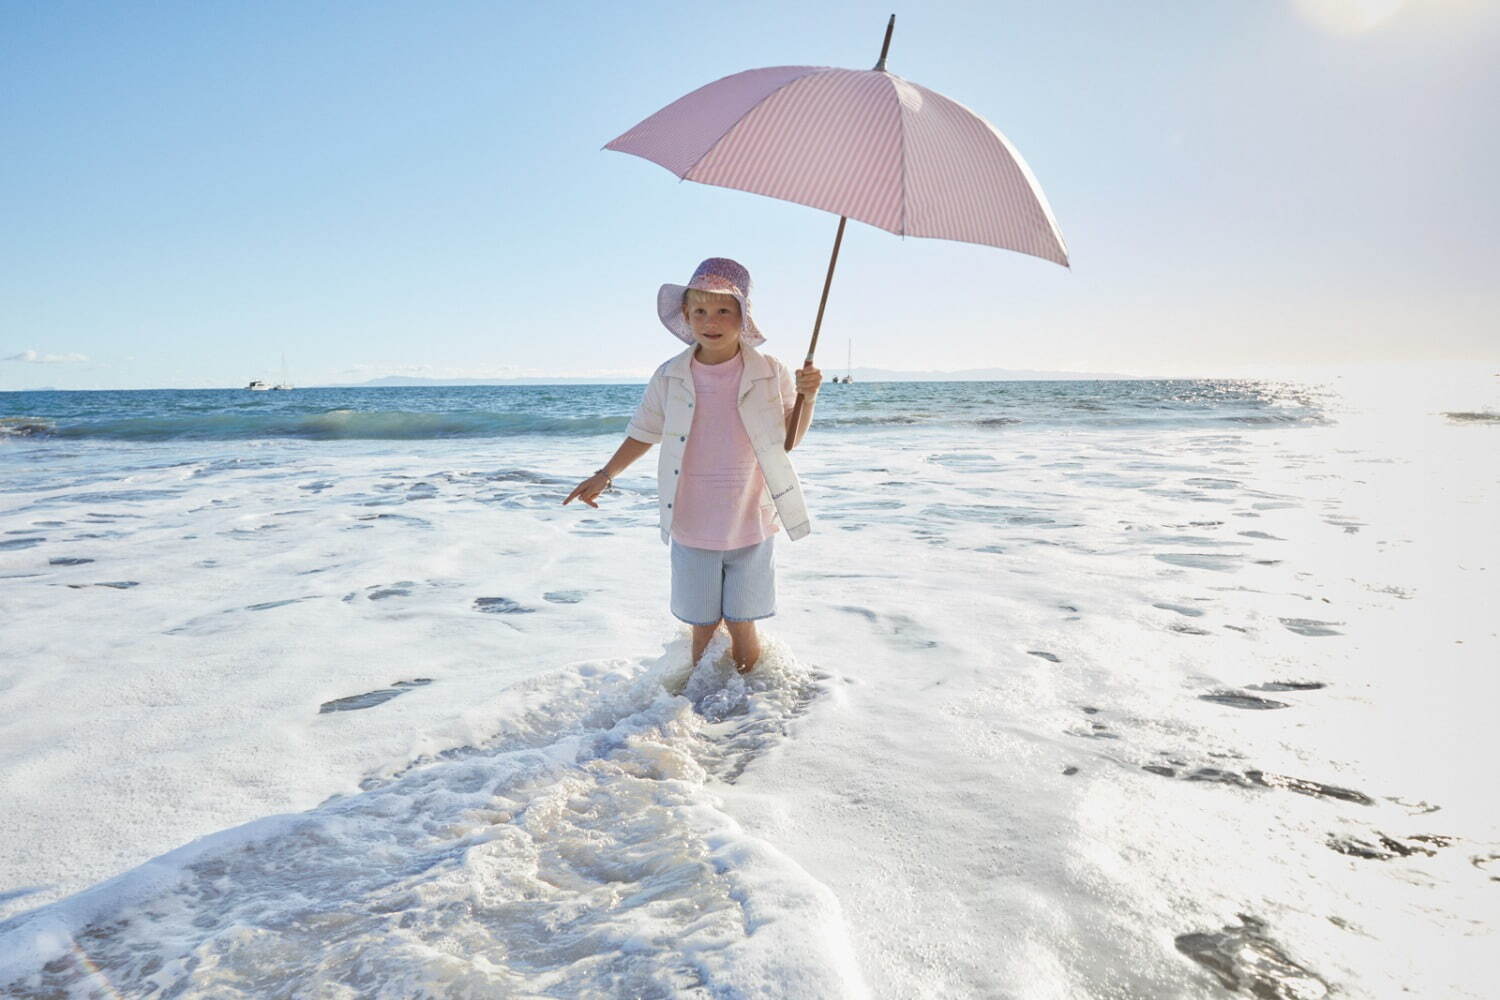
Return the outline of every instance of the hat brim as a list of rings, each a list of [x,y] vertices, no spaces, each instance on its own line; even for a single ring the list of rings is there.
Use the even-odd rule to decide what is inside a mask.
[[[658,315],[664,326],[679,339],[690,345],[697,343],[682,311],[684,293],[691,286],[671,283],[662,285],[658,293]],[[742,318],[741,333],[741,342],[753,348],[761,345],[765,340],[755,323],[749,306],[743,295],[736,292],[725,292],[711,291],[707,294],[732,295],[739,304]]]

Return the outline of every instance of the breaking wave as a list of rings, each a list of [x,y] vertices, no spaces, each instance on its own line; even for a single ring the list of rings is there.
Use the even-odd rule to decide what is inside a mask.
[[[54,424],[44,419],[23,417],[12,417],[10,418],[0,418],[0,438],[7,437],[22,437],[45,436],[51,433]]]
[[[578,436],[625,432],[629,420],[622,416],[596,416],[570,417],[504,412],[468,411],[426,412],[339,409],[310,413],[210,413],[129,417],[56,423],[42,419],[8,418],[0,426],[0,435],[129,441],[206,440],[244,440],[270,438],[298,438],[312,440],[403,440],[500,437],[532,434]]]

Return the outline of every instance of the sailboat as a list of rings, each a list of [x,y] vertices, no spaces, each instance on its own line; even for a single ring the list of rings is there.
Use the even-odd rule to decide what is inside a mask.
[[[835,375],[831,380],[833,384],[852,384],[852,338],[849,343],[846,360],[846,374],[842,379]]]
[[[272,388],[275,390],[291,390],[295,387],[289,383],[284,352],[281,357],[281,381]]]

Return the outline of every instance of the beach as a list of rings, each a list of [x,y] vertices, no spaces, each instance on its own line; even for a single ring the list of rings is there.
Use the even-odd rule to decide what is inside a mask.
[[[1493,794],[1491,725],[1500,687],[1499,379],[1469,370],[1448,380],[826,384],[813,430],[795,454],[815,529],[795,544],[778,537],[778,615],[761,624],[767,653],[747,678],[729,666],[721,637],[696,668],[668,608],[667,550],[657,536],[654,453],[632,466],[593,510],[560,502],[617,445],[640,386],[147,393],[0,393],[0,615],[5,623],[0,693],[0,989],[14,997],[1288,997],[1488,996],[1500,918],[1500,811]]]

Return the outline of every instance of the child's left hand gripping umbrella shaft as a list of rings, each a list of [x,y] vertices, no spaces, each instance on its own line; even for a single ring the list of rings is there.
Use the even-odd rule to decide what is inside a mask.
[[[813,408],[822,379],[821,370],[813,366],[812,361],[807,361],[796,373],[796,389],[803,405],[794,408],[793,412],[787,416],[787,450],[794,448],[800,443],[811,424]]]
[[[614,454],[603,467],[587,479],[577,485],[563,502],[564,506],[575,499],[579,499],[591,507],[598,508],[597,497],[611,487],[613,478],[648,451],[653,445],[627,436]]]

